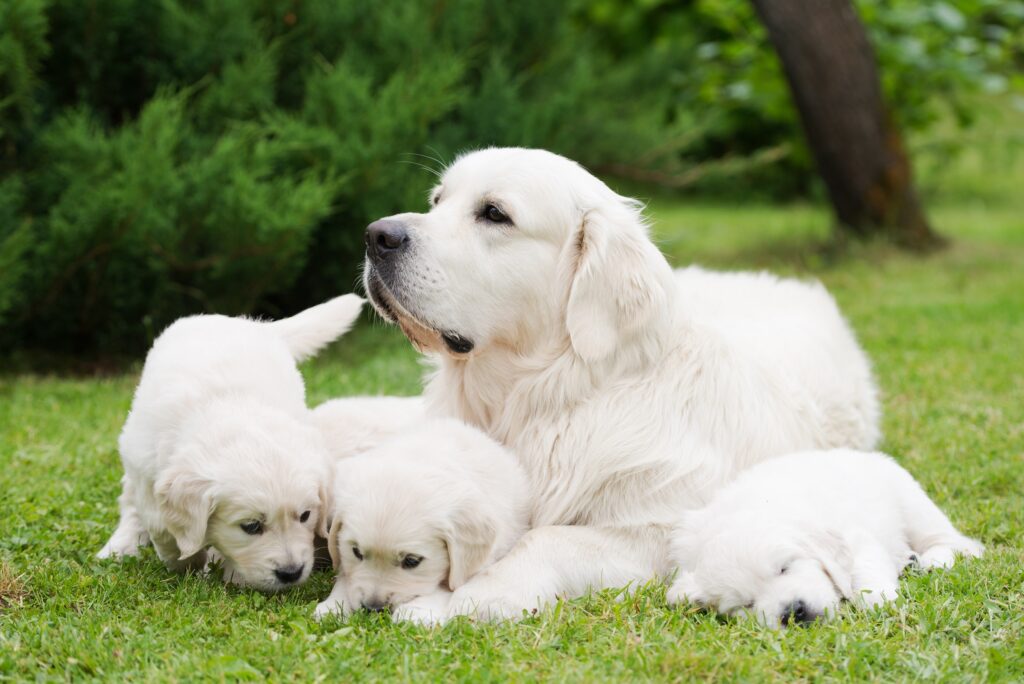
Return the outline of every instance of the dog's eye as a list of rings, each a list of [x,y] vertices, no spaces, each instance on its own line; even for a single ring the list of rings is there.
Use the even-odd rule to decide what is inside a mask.
[[[258,520],[252,520],[240,524],[240,528],[246,533],[250,535],[258,535],[263,533],[263,523]]]
[[[358,547],[354,546],[352,548],[352,552],[355,557],[359,560],[363,560],[363,555]]]
[[[403,558],[402,563],[402,567],[405,569],[412,569],[418,566],[422,561],[422,557],[410,555],[408,555]]]
[[[440,197],[440,193],[438,193],[432,196],[430,201],[433,206],[435,206],[439,203]]]
[[[493,204],[487,204],[481,213],[481,217],[493,223],[501,224],[510,223],[509,217],[499,208]]]
[[[309,519],[310,515],[310,511],[306,511],[302,512],[299,518],[300,523],[304,523]]]
[[[780,568],[779,573],[780,575],[784,575],[788,571],[789,567],[788,565],[784,565]]]

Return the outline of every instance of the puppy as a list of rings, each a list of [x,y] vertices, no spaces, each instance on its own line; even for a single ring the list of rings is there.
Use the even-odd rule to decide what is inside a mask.
[[[907,471],[883,454],[841,450],[796,453],[772,459],[750,468],[716,494],[707,507],[687,513],[674,535],[672,555],[680,570],[668,594],[669,603],[686,601],[711,607],[726,615],[749,613],[768,626],[788,625],[832,617],[843,599],[869,607],[896,598],[900,571],[914,559],[922,568],[949,567],[958,554],[977,557],[984,551],[982,545],[958,532]]]
[[[306,406],[303,380],[295,364],[345,332],[358,316],[363,301],[355,295],[346,295],[309,309],[287,320],[265,322],[214,315],[193,316],[176,321],[158,337],[147,357],[131,409],[118,441],[124,472],[119,525],[98,557],[137,555],[139,546],[151,541],[160,559],[172,570],[203,569],[211,546],[224,561],[225,579],[266,591],[277,591],[306,581],[312,567],[314,534],[318,528],[325,537],[331,468],[327,450]]]
[[[479,570],[502,556],[527,528],[529,503],[527,479],[513,454],[477,430],[453,419],[431,420],[375,448],[337,463],[333,515],[328,544],[338,577],[331,595],[315,609],[317,618],[329,613],[347,614],[359,608],[375,611],[396,608],[403,618],[428,620],[442,617],[450,590],[460,587]]]

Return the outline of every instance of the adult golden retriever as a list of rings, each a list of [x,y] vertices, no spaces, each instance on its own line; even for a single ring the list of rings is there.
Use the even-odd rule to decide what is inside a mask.
[[[831,297],[820,285],[750,273],[720,274],[693,267],[674,272],[649,237],[639,202],[618,195],[576,163],[544,150],[486,149],[462,156],[443,173],[431,196],[429,213],[404,213],[376,221],[367,228],[366,290],[379,314],[399,325],[414,345],[437,364],[424,392],[429,412],[466,420],[514,450],[529,475],[534,499],[531,529],[506,556],[459,588],[451,599],[451,614],[474,613],[482,619],[518,617],[557,598],[648,579],[668,569],[665,532],[682,510],[699,506],[740,471],[760,460],[799,450],[833,447],[872,448],[878,439],[879,408],[869,364]]]

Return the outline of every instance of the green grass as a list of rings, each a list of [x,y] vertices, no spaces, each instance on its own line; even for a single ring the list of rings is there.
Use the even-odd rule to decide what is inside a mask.
[[[115,441],[137,377],[132,373],[96,378],[7,373],[0,381],[0,679],[236,679],[475,680],[848,679],[1022,680],[1024,674],[1024,308],[1024,175],[1018,154],[985,178],[968,164],[951,171],[955,187],[980,190],[946,193],[950,176],[925,176],[934,223],[954,241],[948,250],[920,259],[878,245],[858,246],[839,256],[819,248],[828,231],[828,214],[819,207],[726,206],[655,200],[652,205],[659,242],[676,265],[696,261],[722,267],[761,267],[820,278],[835,294],[873,358],[884,394],[886,449],[898,456],[966,533],[979,537],[989,546],[986,557],[948,571],[906,576],[900,602],[873,614],[849,614],[836,623],[778,633],[696,612],[666,608],[663,589],[654,585],[620,601],[610,592],[572,602],[517,625],[475,626],[460,621],[436,631],[393,624],[385,617],[365,616],[319,624],[310,618],[314,604],[330,591],[330,573],[319,573],[306,585],[286,595],[265,596],[198,577],[169,575],[150,551],[122,563],[99,562],[91,558],[115,525],[119,470]],[[421,368],[407,343],[393,330],[365,321],[353,335],[304,368],[311,401],[361,392],[416,393]]]

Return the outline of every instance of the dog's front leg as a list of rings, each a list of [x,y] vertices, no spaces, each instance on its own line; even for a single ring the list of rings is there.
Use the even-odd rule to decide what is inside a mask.
[[[873,607],[898,598],[900,568],[895,564],[888,550],[867,534],[855,535],[856,541],[852,546],[853,555],[851,576],[853,592],[853,603],[867,607]]]
[[[537,612],[560,598],[576,598],[590,591],[642,583],[664,573],[667,567],[665,530],[659,527],[603,528],[576,526],[545,526],[528,531],[504,558],[479,573],[452,594],[448,617],[471,615],[482,620],[518,619]]]
[[[122,492],[118,499],[119,507],[119,521],[116,529],[105,545],[97,554],[97,558],[137,556],[141,547],[149,544],[149,536],[138,514],[134,501],[134,484],[125,474],[122,478]]]

